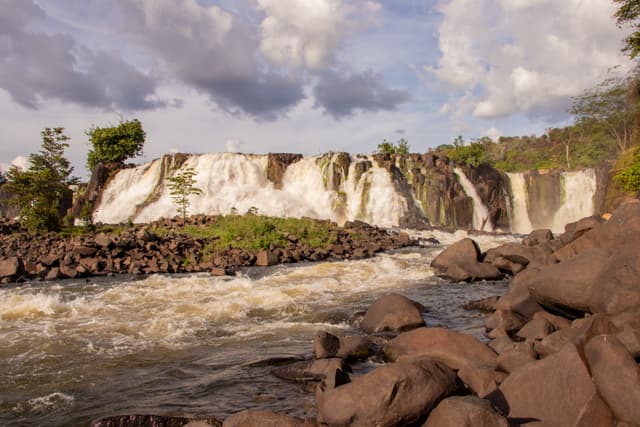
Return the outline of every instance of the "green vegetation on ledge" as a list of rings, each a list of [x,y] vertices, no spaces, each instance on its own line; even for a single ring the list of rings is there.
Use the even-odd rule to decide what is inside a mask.
[[[338,227],[330,222],[304,218],[279,218],[248,214],[246,215],[229,215],[216,217],[214,224],[200,225],[186,225],[180,229],[181,233],[197,238],[206,239],[212,239],[206,249],[211,251],[228,247],[242,249],[266,249],[272,246],[278,247],[285,247],[289,241],[295,240],[312,248],[324,248],[333,243],[337,240]],[[161,235],[168,232],[167,228],[157,227],[150,230],[155,233]]]

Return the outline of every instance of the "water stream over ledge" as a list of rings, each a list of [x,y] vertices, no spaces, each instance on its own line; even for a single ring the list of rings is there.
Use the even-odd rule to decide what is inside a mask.
[[[270,374],[271,367],[245,365],[252,360],[285,354],[310,357],[314,332],[325,329],[340,334],[358,334],[349,322],[353,314],[364,309],[377,297],[388,292],[399,292],[426,305],[425,320],[429,326],[445,326],[483,338],[483,315],[459,308],[466,302],[505,292],[506,282],[487,282],[472,284],[453,284],[434,276],[428,263],[444,246],[432,248],[412,248],[366,260],[282,266],[262,270],[252,269],[237,277],[212,277],[207,275],[153,276],[137,281],[114,278],[19,285],[0,289],[0,421],[0,425],[87,425],[91,420],[110,415],[130,413],[151,413],[168,415],[225,417],[244,408],[263,407],[300,416],[315,415],[315,396],[303,386],[279,380]],[[481,246],[492,247],[511,237],[478,237]],[[445,243],[464,237],[461,233],[445,235],[436,236]]]

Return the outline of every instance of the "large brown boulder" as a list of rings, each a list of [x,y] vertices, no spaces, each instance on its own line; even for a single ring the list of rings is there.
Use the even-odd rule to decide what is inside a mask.
[[[612,316],[610,316],[610,320],[618,330],[616,336],[623,344],[634,358],[640,357],[640,307],[633,310],[629,310]]]
[[[530,363],[514,372],[503,381],[498,390],[487,397],[493,404],[511,419],[531,427],[586,426],[597,426],[602,427],[613,426],[613,419],[609,409],[598,393],[587,368],[576,347],[572,344],[567,344],[561,351],[540,361]]]
[[[526,319],[532,318],[535,313],[543,309],[536,301],[529,291],[529,283],[537,277],[539,270],[538,268],[532,268],[523,271],[513,278],[510,283],[506,293],[498,300],[495,306],[495,310],[500,310],[511,311],[520,315]]]
[[[598,224],[594,224],[593,228],[588,231],[581,236],[554,253],[558,259],[562,261],[570,258],[578,254],[583,253],[597,247],[610,249],[613,250],[620,246],[637,243],[640,239],[640,200],[635,200],[621,206],[613,212],[611,217],[608,221]]]
[[[441,364],[428,359],[420,359],[385,365],[347,384],[317,394],[319,424],[329,426],[391,427],[408,425],[423,420],[430,411],[443,399],[457,392],[460,388],[460,384],[454,371]]]
[[[591,339],[584,347],[584,353],[597,388],[599,393],[609,406],[617,419],[640,426],[640,368],[621,342],[613,335],[599,335]]]
[[[431,265],[433,268],[442,271],[446,271],[449,266],[458,263],[471,263],[480,261],[481,252],[476,242],[469,238],[464,238],[448,247],[432,260]]]
[[[612,314],[620,313],[629,309],[640,307],[640,240],[618,247],[613,254],[601,268],[598,275],[594,278],[595,283],[590,294],[589,303],[592,313],[602,312]]]
[[[362,330],[368,333],[387,331],[396,331],[423,326],[425,325],[421,311],[421,305],[399,294],[390,294],[378,298],[368,309],[365,314],[360,326]]]
[[[557,261],[551,250],[548,246],[541,244],[531,247],[525,246],[519,243],[509,242],[487,251],[484,258],[485,262],[493,263],[497,258],[502,257],[518,263],[528,267],[533,267],[552,264]]]
[[[413,357],[428,357],[439,360],[454,370],[469,366],[495,368],[497,354],[487,346],[472,336],[442,328],[420,328],[415,330],[403,333],[389,342],[384,348],[384,352],[388,359],[393,361]]]
[[[508,423],[507,419],[497,413],[489,401],[478,397],[470,396],[455,396],[446,399],[439,403],[437,407],[432,411],[423,427],[508,427]]]
[[[503,275],[498,268],[490,264],[480,262],[481,255],[480,250],[476,242],[469,238],[465,238],[457,242],[450,246],[437,256],[431,263],[432,268],[454,281],[494,280],[502,278]]]
[[[597,278],[607,266],[610,254],[609,250],[597,248],[588,252],[581,254],[561,263],[547,266],[538,270],[538,274],[527,276],[527,286],[529,291],[540,305],[557,309],[567,309],[585,312],[590,311],[590,304],[591,294]]]
[[[15,256],[2,259],[0,259],[0,279],[7,278],[7,279],[14,278],[24,273],[24,266],[21,258]]]

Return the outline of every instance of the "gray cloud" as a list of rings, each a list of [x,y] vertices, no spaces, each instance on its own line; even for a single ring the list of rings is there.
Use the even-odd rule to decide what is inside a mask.
[[[163,104],[154,99],[156,82],[122,60],[111,56],[103,52],[94,53],[80,45],[70,36],[58,34],[52,35],[27,31],[47,18],[45,12],[30,0],[6,0],[0,11],[0,86],[8,92],[16,102],[29,108],[37,109],[42,99],[55,98],[65,101],[78,103],[86,106],[113,109],[137,110],[153,108]],[[77,56],[78,52],[83,52],[82,65]]]
[[[144,1],[120,0],[119,5],[125,25],[122,30],[129,32],[158,58],[171,76],[196,88],[207,95],[221,108],[234,114],[245,114],[261,120],[273,120],[284,114],[305,97],[303,88],[305,83],[302,78],[285,75],[273,71],[257,53],[259,48],[256,29],[241,21],[235,16],[215,6],[202,6],[191,0],[182,0],[177,6],[175,1],[160,0]]]
[[[354,115],[358,111],[371,112],[396,109],[401,104],[409,100],[410,96],[408,92],[401,90],[389,88],[384,81],[383,76],[369,70],[359,74],[349,73],[342,74],[330,68],[321,74],[318,83],[314,88],[314,93],[316,101],[316,107],[321,108],[327,113],[337,119]]]

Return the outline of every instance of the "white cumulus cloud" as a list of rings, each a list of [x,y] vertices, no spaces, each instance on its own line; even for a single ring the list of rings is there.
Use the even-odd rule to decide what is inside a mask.
[[[439,7],[443,17],[438,29],[439,47],[442,53],[437,64],[424,66],[426,70],[461,94],[448,101],[449,108],[455,106],[473,112],[474,116],[482,118],[494,118],[520,112],[554,121],[564,114],[572,98],[599,81],[611,67],[618,65],[628,66],[629,62],[620,52],[624,32],[617,28],[612,18],[616,8],[613,2],[597,0],[447,0],[441,2]],[[467,96],[464,103],[459,102],[460,96]]]

